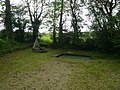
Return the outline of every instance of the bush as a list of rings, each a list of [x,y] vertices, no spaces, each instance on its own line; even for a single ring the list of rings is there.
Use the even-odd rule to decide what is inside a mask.
[[[41,36],[40,40],[40,44],[44,44],[51,45],[53,42],[52,38],[51,40],[51,35],[49,34],[45,34]]]
[[[0,54],[2,54],[15,51],[15,50],[22,49],[31,45],[24,43],[19,43],[12,40],[8,40],[10,41],[6,40],[0,39]]]

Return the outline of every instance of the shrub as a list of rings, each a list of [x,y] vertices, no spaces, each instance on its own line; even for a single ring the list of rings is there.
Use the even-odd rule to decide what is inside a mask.
[[[22,49],[31,45],[24,43],[19,43],[15,41],[11,40],[7,41],[9,40],[6,40],[0,39],[0,54],[11,52],[16,51],[14,50]]]

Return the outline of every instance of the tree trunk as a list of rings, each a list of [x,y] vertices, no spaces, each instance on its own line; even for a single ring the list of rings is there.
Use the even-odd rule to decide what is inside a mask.
[[[63,12],[64,0],[62,0],[61,3],[61,8],[60,17],[59,30],[59,44],[63,44],[63,31],[62,33],[63,29],[63,25],[62,22]]]
[[[19,27],[18,25],[19,29],[19,36],[20,34],[19,39],[20,42],[24,42],[25,38],[24,37],[24,31],[26,24],[26,22],[23,23],[23,25],[20,21],[20,18],[18,21]]]
[[[5,13],[5,26],[7,33],[7,37],[5,38],[9,39],[13,39],[13,32],[12,27],[12,23],[11,16],[12,18],[11,13],[11,11],[10,0],[5,0],[5,4],[6,8]]]
[[[32,26],[33,28],[33,43],[36,39],[37,37],[38,39],[38,35],[39,25],[38,27],[37,23],[34,22]]]
[[[78,45],[79,38],[78,31],[78,24],[77,17],[75,13],[75,7],[76,6],[72,6],[73,2],[72,0],[70,0],[70,5],[72,13],[72,23],[74,31],[74,44],[77,45]],[[74,5],[75,5],[76,1],[74,1]]]
[[[55,48],[56,44],[56,0],[55,0],[54,5],[54,15],[53,26],[54,26],[53,29],[53,44]]]
[[[32,21],[33,33],[33,43],[36,39],[37,38],[38,38],[39,29],[41,22],[41,21],[36,18],[36,21],[35,19],[33,23]]]
[[[56,26],[54,24],[53,35],[53,44],[55,47],[56,43]]]

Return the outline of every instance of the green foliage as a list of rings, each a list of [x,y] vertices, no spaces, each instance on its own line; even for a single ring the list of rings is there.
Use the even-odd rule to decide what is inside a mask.
[[[6,32],[7,34],[6,30],[1,30],[0,33],[0,38],[5,39],[6,37]]]
[[[29,46],[29,44],[21,43],[16,42],[12,40],[8,40],[10,41],[6,40],[0,39],[0,54],[2,54],[15,51],[15,50],[22,49]]]
[[[120,40],[119,37],[119,29],[120,31],[119,25],[120,27],[119,23],[120,19],[119,13],[119,9],[116,8],[120,7],[119,2],[119,0],[109,0],[106,2],[105,0],[101,1],[103,0],[93,0],[88,2],[90,3],[88,4],[89,6],[88,8],[90,12],[90,14],[93,14],[95,18],[93,20],[91,29],[94,30],[95,34],[96,34],[94,40],[97,48],[102,49],[106,51],[113,50],[116,48],[118,49],[120,45],[119,40]],[[104,4],[105,3],[107,4]]]
[[[40,44],[45,44],[49,45],[52,44],[53,41],[51,37],[52,37],[50,33],[46,33],[42,34],[42,35],[40,39]]]
[[[52,4],[57,6],[55,9],[55,11],[59,11],[60,10],[61,2],[59,1],[54,2],[56,1],[50,3],[52,3]]]
[[[112,41],[113,45],[114,43],[114,48],[116,49],[120,49],[120,31],[116,31],[115,36],[113,36]]]

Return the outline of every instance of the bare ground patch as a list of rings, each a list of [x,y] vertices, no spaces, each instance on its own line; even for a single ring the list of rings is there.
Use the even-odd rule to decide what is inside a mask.
[[[43,61],[40,66],[38,70],[34,71],[26,72],[25,73],[19,72],[11,73],[9,77],[10,77],[7,81],[7,83],[5,83],[1,86],[0,87],[2,87],[2,90],[66,90],[68,89],[67,85],[68,79],[69,81],[69,77],[71,74],[71,68],[69,64],[59,61]]]

